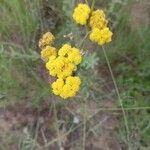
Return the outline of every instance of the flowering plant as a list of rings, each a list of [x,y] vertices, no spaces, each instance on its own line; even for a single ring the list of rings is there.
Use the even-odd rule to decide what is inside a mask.
[[[49,72],[49,76],[50,75],[57,78],[55,82],[53,82],[51,86],[54,94],[59,96],[65,99],[75,96],[76,94],[79,90],[81,84],[81,80],[79,76],[77,75],[78,65],[82,63],[82,59],[83,55],[81,52],[80,48],[72,47],[71,44],[65,43],[62,47],[57,50],[58,49],[53,46],[54,39],[55,41],[55,36],[50,32],[46,32],[39,41],[39,46],[42,50],[41,51],[41,57],[46,63],[46,68]],[[87,4],[83,3],[79,3],[76,8],[75,8],[72,16],[75,22],[80,25],[83,26],[87,26],[91,31],[88,32],[84,39],[89,35],[89,39],[93,42],[95,42],[99,45],[103,45],[112,41],[112,33],[109,28],[108,26],[108,22],[106,19],[104,11],[99,9],[98,10],[94,10],[93,5],[93,3],[91,7]]]

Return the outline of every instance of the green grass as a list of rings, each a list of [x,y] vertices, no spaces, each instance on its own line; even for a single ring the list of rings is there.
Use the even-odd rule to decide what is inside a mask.
[[[35,35],[38,27],[38,24],[39,20],[38,20],[40,5],[39,1],[35,1],[35,0],[30,3],[29,3],[26,1],[12,0],[14,1],[6,1],[2,0],[0,1],[1,17],[2,19],[0,25],[0,29],[3,36],[3,39],[11,42],[11,36],[12,38],[13,34],[17,34],[20,42],[22,42],[22,43],[25,48],[30,48],[27,46],[32,45],[29,43],[33,42],[32,39],[34,40],[35,39]]]
[[[37,102],[42,102],[49,94],[50,89],[46,88],[50,86],[46,83],[44,79],[39,76],[39,67],[37,67],[41,62],[40,56],[38,53],[38,49],[37,47],[39,38],[42,33],[54,28],[56,23],[59,18],[60,21],[60,16],[53,16],[53,20],[49,20],[46,15],[46,9],[50,9],[50,13],[55,13],[55,6],[52,11],[49,6],[46,2],[39,0],[33,0],[32,2],[16,0],[12,1],[7,1],[1,0],[0,3],[1,16],[0,29],[1,34],[0,39],[1,39],[0,46],[0,62],[1,66],[0,70],[1,74],[0,81],[0,96],[2,105],[7,104],[15,103],[17,101],[28,99],[32,99],[33,105],[40,104]],[[49,24],[51,28],[46,28]],[[50,21],[46,22],[45,20]]]

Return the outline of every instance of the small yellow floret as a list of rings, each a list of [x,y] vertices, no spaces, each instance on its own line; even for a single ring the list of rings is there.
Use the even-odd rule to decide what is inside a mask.
[[[61,93],[63,89],[64,84],[64,80],[60,78],[61,79],[58,79],[54,82],[52,84],[52,89],[54,94],[57,95],[61,94]]]
[[[73,18],[77,23],[81,25],[85,25],[86,24],[90,14],[91,9],[90,8],[87,4],[85,4],[79,3],[81,4],[77,4],[79,5],[74,9]]]
[[[63,87],[62,92],[60,94],[61,97],[65,99],[70,97],[74,97],[79,89],[81,82],[80,78],[78,76],[72,77],[74,76],[70,76],[66,78],[66,82],[64,86]]]
[[[82,60],[82,56],[79,49],[78,49],[74,47],[73,48],[69,45],[68,44],[64,44],[60,50],[59,49],[58,55],[63,57],[68,58],[68,60],[72,63],[76,65],[79,65],[80,64]]]
[[[74,92],[76,91],[73,91],[71,86],[66,84],[65,84],[60,95],[62,98],[66,99],[70,97],[74,97],[76,93]]]
[[[39,41],[39,47],[42,48],[43,48],[48,45],[51,45],[55,39],[54,35],[50,32],[46,32],[48,33],[45,33]]]
[[[71,62],[75,64],[75,65],[79,65],[81,63],[82,59],[82,57],[79,49],[75,48],[72,48],[70,52],[69,54],[68,52],[68,58],[70,61]]]
[[[66,83],[67,84],[71,86],[73,87],[71,88],[75,91],[78,91],[79,89],[80,83],[81,85],[81,80],[78,76],[74,76],[73,78],[73,76],[69,76],[68,78],[67,76]]]
[[[47,63],[46,64],[46,68],[48,69],[51,76],[57,76],[59,78],[65,78],[71,75],[72,75],[73,72],[76,68],[74,64],[70,62],[67,58],[59,56],[60,57],[55,58],[57,59],[51,60]]]
[[[58,53],[58,55],[64,57],[68,56],[68,54],[71,50],[71,46],[68,44],[64,44],[62,47],[62,49],[61,47]]]
[[[105,14],[104,14],[103,10],[98,9],[98,10],[92,12],[92,15],[91,15],[89,24],[92,29],[95,28],[102,29],[107,26],[108,22],[105,18]]]
[[[103,44],[111,42],[113,33],[111,32],[109,28],[105,27],[105,28],[101,30],[97,28],[94,28],[91,33],[90,36],[90,40],[94,42],[96,42],[100,45],[104,45]]]
[[[41,57],[44,61],[48,61],[48,60],[52,58],[50,57],[56,58],[57,54],[56,52],[56,48],[55,47],[47,46],[43,49],[42,49],[41,53]]]

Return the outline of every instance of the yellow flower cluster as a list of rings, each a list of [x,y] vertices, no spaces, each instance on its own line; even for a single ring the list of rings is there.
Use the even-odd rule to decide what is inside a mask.
[[[92,12],[92,15],[91,15],[89,24],[92,29],[91,33],[90,34],[90,40],[99,44],[100,45],[105,45],[103,44],[108,43],[112,41],[112,35],[113,35],[109,28],[107,27],[108,21],[105,19],[105,15],[103,11],[98,9],[98,10]]]
[[[51,45],[55,39],[54,35],[50,32],[46,32],[48,33],[45,33],[39,41],[39,46],[41,49],[48,45]]]
[[[81,55],[80,50],[74,47],[72,48],[69,44],[65,44],[59,51],[58,54],[59,56],[68,58],[68,59],[70,62],[75,64],[76,65],[80,64],[82,59]]]
[[[55,38],[52,33],[48,32],[47,33],[43,35],[39,42],[39,47],[42,48],[41,54],[41,58],[46,62],[46,67],[49,72],[50,75],[58,78],[55,82],[52,83],[52,87],[53,93],[65,99],[71,97],[75,96],[77,92],[79,89],[81,82],[80,78],[77,76],[73,76],[73,73],[75,73],[78,64],[79,65],[81,63],[82,59],[82,57],[79,49],[72,47],[68,44],[64,44],[57,52],[56,48],[52,46],[52,44]]]
[[[101,30],[97,28],[94,28],[91,33],[90,36],[91,41],[97,42],[99,45],[103,45],[103,44],[111,42],[112,32],[108,29],[110,28],[106,27],[102,29]]]
[[[56,77],[64,79],[65,78],[68,76],[72,75],[72,74],[75,69],[75,65],[68,60],[67,58],[63,57],[62,57],[58,56],[60,57],[55,58],[57,59],[49,60],[50,61],[46,63],[46,67],[49,71],[50,75]]]
[[[83,4],[82,3],[78,4],[78,5],[75,9],[73,14],[73,18],[77,23],[81,25],[85,25],[86,24],[90,14],[90,10],[91,11],[89,6],[87,4]]]
[[[107,26],[108,22],[105,18],[105,14],[104,14],[103,10],[98,10],[100,9],[97,10],[92,12],[90,19],[89,24],[92,29],[97,28],[101,30],[102,29]]]
[[[46,32],[48,33],[45,33],[39,41],[39,48],[43,49],[41,51],[41,58],[46,62],[51,58],[56,58],[57,54],[56,52],[56,48],[52,46],[52,42],[53,43],[55,39],[54,35],[50,32]]]
[[[78,23],[82,25],[84,25],[88,24],[90,26],[92,30],[90,34],[90,40],[99,44],[99,45],[103,45],[103,44],[111,42],[113,33],[110,30],[107,26],[108,22],[105,17],[105,14],[102,9],[101,11],[100,9],[93,11],[90,8],[87,4],[78,4],[78,5],[75,9],[73,15],[73,19]]]
[[[75,96],[77,91],[78,91],[80,86],[81,82],[80,78],[77,76],[72,77],[74,76],[72,76],[67,77],[64,81],[62,78],[58,78],[52,85],[53,93],[56,95],[58,95],[65,99],[71,97]]]
[[[79,65],[81,63],[82,57],[79,49],[73,47],[73,48],[68,44],[64,44],[60,50],[58,52],[58,57],[51,59],[46,63],[46,67],[49,71],[51,76],[53,76],[64,79],[67,77],[72,75],[75,70],[76,72],[77,65]]]
[[[57,54],[56,52],[56,48],[51,46],[47,46],[44,48],[43,49],[41,52],[41,58],[45,61],[47,62],[51,57],[54,58],[52,57],[56,58]]]

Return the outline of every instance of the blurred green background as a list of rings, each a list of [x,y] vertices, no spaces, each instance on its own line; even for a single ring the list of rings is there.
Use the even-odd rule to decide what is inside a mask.
[[[103,8],[109,21],[109,25],[114,34],[112,43],[106,46],[107,55],[111,64],[120,93],[124,110],[125,110],[129,133],[125,131],[124,123],[120,105],[118,101],[113,83],[101,48],[88,42],[83,47],[90,52],[85,55],[80,71],[83,84],[81,89],[77,97],[70,101],[63,101],[53,95],[50,90],[49,79],[48,75],[45,69],[44,64],[40,58],[40,50],[38,47],[38,40],[44,32],[51,31],[56,37],[55,46],[59,47],[66,42],[71,42],[76,45],[82,37],[80,33],[82,29],[73,22],[72,17],[73,10],[78,1],[74,0],[6,0],[0,0],[0,85],[0,116],[3,116],[0,120],[0,150],[15,150],[52,149],[56,150],[61,148],[75,150],[81,149],[118,150],[150,150],[150,41],[150,0],[97,0],[94,8]],[[102,127],[99,125],[95,132],[92,124],[83,113],[77,111],[84,108],[84,104],[88,110],[91,110],[91,116],[94,109],[103,110],[99,115],[104,115],[114,120],[112,115],[117,114],[117,129],[114,127],[104,139],[101,132],[97,136],[93,133],[101,131]],[[39,117],[43,112],[47,113],[49,118],[53,118],[46,123],[46,118],[44,113],[44,124],[48,124],[45,128],[45,132],[49,129],[48,136],[40,133]],[[24,124],[19,122],[17,118],[16,124],[12,117],[16,118],[16,114],[21,114],[20,118],[24,117],[28,119],[28,115],[34,116],[36,121],[32,126],[28,126],[28,121]],[[70,141],[64,142],[56,138],[56,142],[52,140],[58,135],[65,134],[64,127],[66,132],[71,129],[72,136],[68,133]],[[111,135],[117,140],[111,140],[112,146],[100,144],[105,139],[109,138]],[[73,32],[74,41],[73,42],[63,36]],[[77,126],[74,122],[74,119],[80,117],[80,122]],[[71,115],[65,112],[73,107],[75,107],[75,111],[71,111]],[[99,124],[94,116],[92,122],[95,122],[95,126]],[[105,103],[112,103],[106,106],[109,110],[105,110]],[[76,135],[71,127],[77,128]],[[96,147],[94,142],[102,138],[102,141],[98,141]],[[108,122],[109,126],[113,126],[114,122]],[[90,147],[87,140],[88,140],[94,145]],[[51,126],[51,122],[55,122],[55,118],[57,123]],[[17,124],[21,124],[18,128],[13,128]],[[56,134],[51,132],[56,127]],[[125,138],[127,133],[129,137],[129,141]],[[83,135],[78,134],[83,130]],[[47,146],[47,142],[53,143]],[[21,113],[25,108],[25,113]],[[52,109],[52,111],[47,111],[47,109]],[[40,143],[41,139],[45,142]],[[87,1],[91,4],[91,0]],[[6,126],[10,124],[13,126]],[[29,129],[28,133],[26,128]]]

